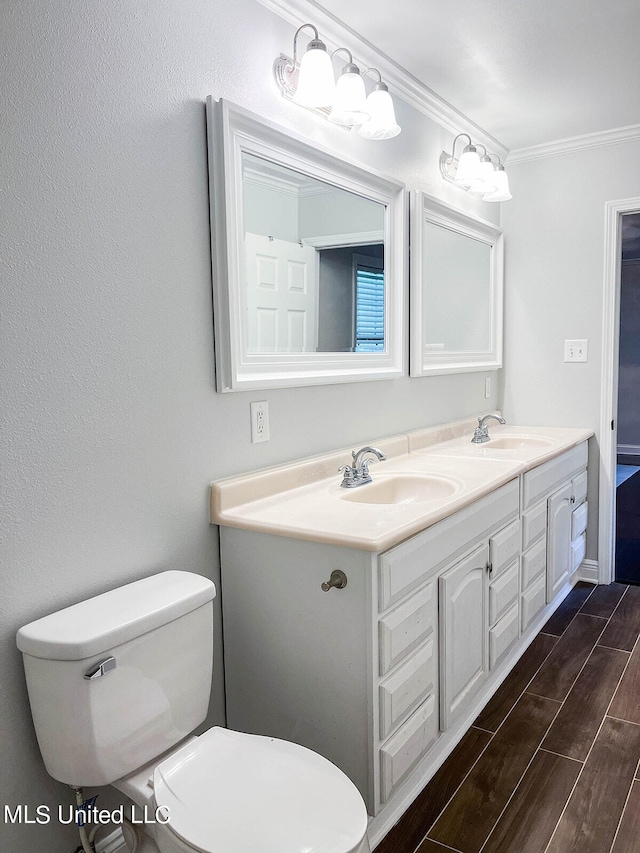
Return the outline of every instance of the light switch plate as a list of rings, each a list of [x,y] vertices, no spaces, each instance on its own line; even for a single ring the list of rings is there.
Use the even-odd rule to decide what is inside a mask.
[[[564,351],[564,362],[587,362],[588,358],[588,340],[565,340]]]

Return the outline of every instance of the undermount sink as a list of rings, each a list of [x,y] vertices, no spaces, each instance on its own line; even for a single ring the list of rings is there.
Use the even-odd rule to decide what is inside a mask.
[[[381,478],[363,486],[357,487],[340,495],[341,499],[362,503],[381,504],[407,504],[431,501],[451,496],[459,488],[456,483],[448,479],[430,476],[412,475],[399,475]]]
[[[502,449],[509,450],[532,449],[552,446],[553,441],[542,437],[530,436],[501,436],[503,437],[492,438],[487,442],[481,445],[488,449]]]

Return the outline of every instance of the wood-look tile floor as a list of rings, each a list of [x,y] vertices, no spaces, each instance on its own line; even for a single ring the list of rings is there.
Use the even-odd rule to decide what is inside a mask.
[[[375,853],[551,853],[640,853],[640,587],[615,583],[597,588],[580,582],[559,607],[446,761],[398,823],[375,849]]]

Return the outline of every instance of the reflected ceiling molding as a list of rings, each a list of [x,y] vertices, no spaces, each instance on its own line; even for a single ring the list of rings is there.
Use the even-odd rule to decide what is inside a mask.
[[[409,73],[396,62],[334,16],[313,0],[257,0],[260,4],[297,28],[309,18],[310,12],[321,30],[326,43],[332,49],[346,42],[362,62],[364,67],[375,66],[395,93],[406,103],[455,136],[462,131],[470,130],[474,138],[495,152],[504,162],[509,149]]]

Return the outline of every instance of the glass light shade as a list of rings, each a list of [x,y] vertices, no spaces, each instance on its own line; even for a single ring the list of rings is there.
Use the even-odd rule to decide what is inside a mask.
[[[337,124],[347,126],[359,125],[366,121],[369,117],[366,105],[364,81],[357,70],[351,70],[357,66],[347,65],[338,79],[335,89],[335,95],[332,110],[328,117],[330,121]]]
[[[366,139],[381,140],[396,137],[402,130],[397,123],[392,99],[386,87],[384,88],[374,88],[367,97],[365,107],[370,116],[369,120],[362,124],[358,131],[359,135]]]
[[[457,170],[453,183],[458,186],[469,187],[478,177],[478,171],[480,164],[480,159],[475,147],[471,145],[465,147],[463,152],[459,159]]]
[[[497,187],[495,191],[482,197],[484,201],[497,202],[509,200],[512,198],[509,187],[508,177],[504,167],[500,167],[494,172],[494,177]]]
[[[496,190],[498,185],[495,177],[497,174],[490,159],[483,159],[480,162],[477,171],[477,177],[471,183],[469,187],[469,192],[473,194],[488,195]]]
[[[312,108],[327,107],[333,103],[335,92],[335,82],[332,63],[325,46],[322,42],[315,40],[310,42],[309,46],[300,63],[298,78],[298,84],[292,100],[303,106]]]

